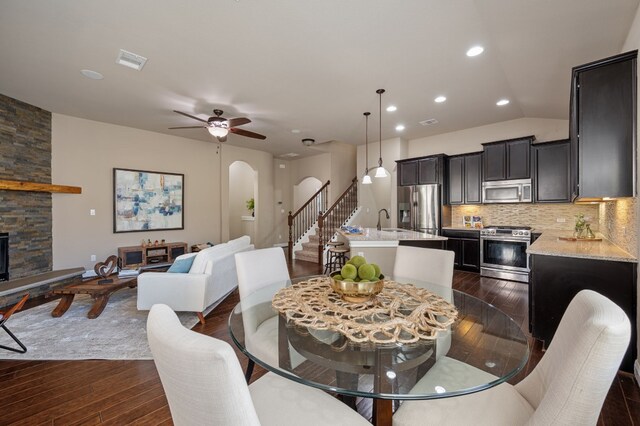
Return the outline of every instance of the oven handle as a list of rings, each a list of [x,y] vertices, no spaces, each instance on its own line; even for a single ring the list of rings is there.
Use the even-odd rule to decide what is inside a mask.
[[[530,239],[524,240],[526,239],[521,239],[506,237],[485,236],[481,236],[480,240],[496,241],[517,242],[522,242],[527,244],[527,246],[530,245]]]

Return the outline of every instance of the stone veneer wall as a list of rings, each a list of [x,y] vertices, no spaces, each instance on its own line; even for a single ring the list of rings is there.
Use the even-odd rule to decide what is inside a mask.
[[[600,203],[600,231],[604,236],[623,249],[634,256],[638,257],[637,222],[637,198],[625,198],[619,200]]]
[[[517,225],[530,226],[536,229],[573,230],[575,222],[575,215],[582,213],[591,225],[591,229],[595,231],[599,230],[599,212],[598,205],[561,203],[557,204],[548,203],[542,204],[524,204],[499,204],[452,206],[452,227],[463,226],[463,216],[468,215],[482,216],[483,225]],[[557,222],[556,218],[564,218],[566,222]]]
[[[51,113],[41,109],[0,94],[0,179],[51,183]],[[0,191],[0,232],[9,232],[9,266],[10,280],[34,274],[51,271],[52,267],[52,202],[50,193],[25,192],[21,191]]]

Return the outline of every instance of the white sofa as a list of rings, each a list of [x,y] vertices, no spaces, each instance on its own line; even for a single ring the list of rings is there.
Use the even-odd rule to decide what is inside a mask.
[[[200,320],[204,325],[204,317],[238,286],[238,282],[235,263],[235,253],[254,249],[248,236],[244,236],[237,239],[205,249],[197,253],[188,273],[176,273],[144,272],[138,276],[137,295],[137,310],[150,310],[153,305],[159,303],[168,305],[175,311],[181,311],[196,312]]]

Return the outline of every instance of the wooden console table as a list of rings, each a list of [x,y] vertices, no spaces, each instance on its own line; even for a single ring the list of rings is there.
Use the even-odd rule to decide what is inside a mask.
[[[132,277],[120,278],[116,275],[113,275],[108,278],[113,279],[113,283],[103,284],[98,284],[103,278],[99,277],[91,280],[53,290],[51,294],[62,295],[60,302],[51,314],[54,317],[60,317],[68,310],[73,301],[76,294],[89,294],[95,301],[87,315],[88,319],[95,319],[102,313],[111,295],[118,290],[128,287],[133,288],[137,286],[137,276]]]
[[[172,242],[174,243],[155,244],[140,246],[118,247],[118,256],[122,261],[121,268],[141,267],[156,264],[170,264],[180,255],[187,253],[187,244],[183,242]]]

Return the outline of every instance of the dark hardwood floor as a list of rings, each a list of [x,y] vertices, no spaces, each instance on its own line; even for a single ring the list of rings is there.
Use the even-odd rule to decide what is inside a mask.
[[[44,424],[67,425],[75,424],[150,425],[172,424],[169,410],[160,381],[152,361],[93,361],[0,361],[0,425],[40,425]],[[528,328],[527,286],[523,284],[481,277],[475,273],[456,272],[454,276],[454,288],[471,294],[497,306],[517,321],[526,332]],[[602,410],[598,425],[640,425],[640,390],[632,375],[620,372],[612,385]],[[195,325],[194,330],[232,343],[227,331],[227,320],[231,310],[239,300],[237,290],[209,315],[205,325]],[[533,350],[529,361],[523,372],[514,378],[510,383],[516,383],[533,369],[543,354],[540,343],[531,340]],[[299,261],[291,266],[291,275],[297,277],[316,273],[317,265]],[[360,399],[357,405],[359,410],[367,419],[371,417],[371,400]],[[265,373],[260,367],[256,366],[253,381]],[[236,351],[244,370],[247,358]]]

